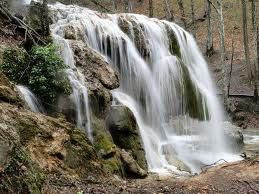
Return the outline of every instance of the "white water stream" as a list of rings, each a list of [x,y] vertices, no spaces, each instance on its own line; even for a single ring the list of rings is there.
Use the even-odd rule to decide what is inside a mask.
[[[68,6],[58,3],[50,6],[53,16],[54,23],[51,28],[54,39],[61,48],[61,53],[65,61],[70,67],[68,74],[73,90],[74,99],[78,112],[78,124],[82,126],[81,120],[86,120],[89,125],[89,111],[86,88],[79,71],[74,64],[73,52],[69,45],[68,40],[64,39],[65,27],[70,26],[81,34],[80,38],[87,45],[104,55],[110,63],[120,74],[120,87],[112,92],[114,97],[122,104],[130,108],[136,118],[141,134],[150,171],[160,171],[166,169],[175,171],[177,165],[170,158],[174,157],[182,161],[194,172],[198,172],[203,165],[211,164],[220,159],[231,161],[241,159],[232,153],[224,140],[222,122],[224,113],[222,112],[207,65],[195,41],[191,35],[176,24],[149,18],[143,15],[129,14],[120,14],[116,15],[102,14],[88,9],[75,6]]]
[[[18,85],[16,86],[22,95],[23,98],[27,105],[31,110],[31,111],[36,112],[44,113],[45,112],[43,107],[35,95],[26,87],[21,85]]]

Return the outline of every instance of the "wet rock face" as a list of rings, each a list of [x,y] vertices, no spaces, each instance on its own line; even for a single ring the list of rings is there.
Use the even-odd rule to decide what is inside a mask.
[[[107,125],[110,132],[112,136],[114,143],[119,147],[126,150],[127,151],[131,152],[133,157],[141,168],[145,170],[147,170],[147,163],[145,157],[145,152],[142,145],[141,138],[139,133],[139,129],[135,118],[133,114],[127,107],[123,106],[112,106],[107,119]]]
[[[118,73],[112,69],[112,68],[106,60],[106,59],[92,49],[88,47],[81,41],[70,40],[70,44],[74,52],[76,65],[81,71],[84,76],[87,87],[89,92],[90,104],[92,110],[95,115],[99,116],[104,117],[107,112],[112,100],[110,90],[114,89],[119,87],[119,82]]]

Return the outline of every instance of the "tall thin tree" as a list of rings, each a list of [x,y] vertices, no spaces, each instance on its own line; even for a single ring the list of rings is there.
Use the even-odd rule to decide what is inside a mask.
[[[183,0],[177,0],[180,10],[181,14],[181,19],[185,28],[187,28],[186,18],[185,13],[184,7]]]
[[[258,99],[258,95],[259,77],[259,71],[258,50],[257,51],[258,46],[257,43],[258,45],[257,23],[257,19],[256,17],[257,15],[256,0],[252,0],[251,2],[252,12],[252,19],[253,31],[253,35],[254,47],[256,51],[255,54],[255,58],[254,67],[255,71],[254,82],[254,97],[257,102]]]
[[[153,0],[149,0],[149,17],[153,17],[154,8],[153,4]]]
[[[250,56],[248,42],[248,37],[247,20],[247,7],[246,0],[241,0],[242,2],[242,6],[243,28],[243,35],[244,47],[245,55],[245,59],[247,70],[248,77],[251,82],[253,78],[253,76],[250,60]]]
[[[170,8],[170,4],[169,4],[168,0],[164,0],[164,8],[166,15],[166,19],[170,21],[172,20],[172,16]]]
[[[207,37],[206,50],[206,54],[207,56],[211,56],[214,50],[213,45],[213,33],[212,29],[211,16],[211,4],[209,0],[206,0],[206,8],[207,6],[206,10],[207,24]]]
[[[196,39],[196,30],[195,17],[195,13],[194,8],[195,10],[194,5],[194,0],[191,0],[191,7],[192,19],[193,33],[193,34]]]

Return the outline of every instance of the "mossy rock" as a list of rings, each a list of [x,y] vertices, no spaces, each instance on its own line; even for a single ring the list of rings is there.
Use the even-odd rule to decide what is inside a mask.
[[[197,119],[202,121],[206,120],[210,120],[210,116],[208,108],[206,101],[204,97],[195,85],[191,79],[190,73],[187,67],[182,63],[180,59],[177,59],[180,61],[182,73],[183,85],[183,89],[182,94],[184,98],[184,109],[185,113],[189,113],[187,114],[192,118]]]
[[[2,101],[19,105],[21,106],[22,104],[22,100],[19,96],[18,92],[16,91],[15,87],[0,70],[0,101]]]
[[[17,146],[13,148],[12,152],[10,153],[11,157],[11,159],[4,169],[1,169],[0,176],[0,193],[28,193],[39,194],[41,193],[41,189],[46,176],[44,172],[32,161],[25,151],[20,148],[21,146],[17,145]]]
[[[102,161],[102,168],[104,169],[105,173],[112,174],[116,174],[122,176],[120,177],[124,177],[125,175],[125,173],[122,162],[120,158],[120,154],[116,151],[116,154],[111,158],[106,159]]]
[[[108,128],[112,136],[114,142],[118,147],[126,150],[127,151],[131,152],[133,157],[137,162],[142,169],[147,170],[147,164],[145,156],[145,152],[142,144],[138,126],[135,118],[132,112],[127,107],[123,106],[113,106],[108,114],[107,123]]]
[[[106,128],[104,120],[100,119],[93,115],[92,114],[91,121],[91,125],[93,132],[94,143],[94,147],[97,152],[101,157],[105,157],[105,155],[110,155],[108,154],[114,153],[115,147],[111,136],[109,132],[109,131],[106,130]]]

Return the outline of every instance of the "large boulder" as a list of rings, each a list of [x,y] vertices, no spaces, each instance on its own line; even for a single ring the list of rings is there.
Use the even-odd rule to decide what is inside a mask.
[[[126,151],[131,152],[133,157],[137,162],[140,167],[145,170],[147,170],[147,164],[145,156],[145,151],[144,151],[140,135],[138,126],[135,118],[133,114],[130,110],[130,109],[124,106],[112,106],[107,118],[107,126],[112,136],[114,143],[119,147],[126,150]]]
[[[147,176],[147,171],[142,169],[138,164],[136,161],[129,152],[126,152],[123,148],[121,151],[121,158],[126,172],[128,177],[139,178],[143,178]]]
[[[237,151],[241,151],[244,145],[244,138],[242,133],[242,129],[234,125],[229,122],[224,122],[224,133],[227,144],[232,150]]]
[[[21,98],[20,98],[18,93],[14,85],[10,83],[6,76],[2,73],[0,71],[0,102],[2,101],[6,102],[11,103],[21,104]]]

